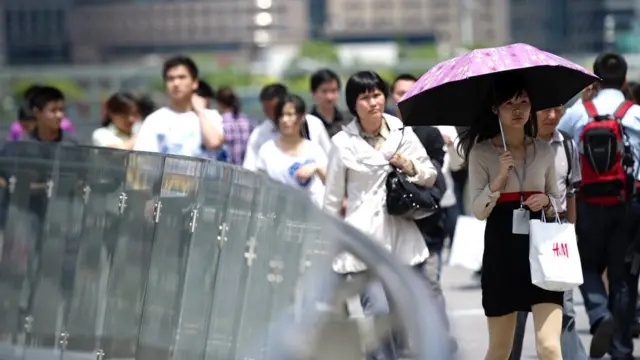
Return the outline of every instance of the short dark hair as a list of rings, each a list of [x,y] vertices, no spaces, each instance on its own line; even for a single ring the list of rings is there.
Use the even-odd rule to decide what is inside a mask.
[[[163,79],[166,79],[167,75],[170,70],[179,66],[183,66],[187,68],[187,70],[193,79],[198,79],[199,75],[199,71],[197,66],[193,60],[189,57],[181,55],[177,55],[170,58],[165,61],[163,65],[163,71],[162,73]]]
[[[206,99],[214,99],[215,97],[215,91],[208,82],[205,81],[200,79],[198,83],[198,87],[196,91],[196,94]]]
[[[22,96],[24,101],[28,102],[31,97],[43,86],[39,84],[34,84],[30,86],[24,91]]]
[[[361,71],[352,75],[348,80],[345,87],[345,94],[347,107],[352,115],[357,117],[356,106],[357,98],[363,94],[377,89],[383,93],[386,98],[389,94],[389,85],[381,78],[379,74],[373,71]]]
[[[615,53],[603,53],[598,56],[595,61],[593,66],[594,70],[594,74],[601,78],[601,88],[610,88],[621,89],[626,80],[627,70],[628,69],[626,61],[622,55]]]
[[[418,78],[411,74],[407,73],[404,73],[399,75],[393,80],[391,88],[392,92],[394,90],[396,85],[398,81],[412,81],[417,82]]]
[[[27,103],[25,102],[20,105],[17,112],[17,119],[20,121],[32,121],[36,120],[31,109],[29,107]]]
[[[274,83],[264,86],[261,90],[259,96],[259,101],[270,101],[276,99],[282,99],[287,95],[288,91],[285,85],[278,83]]]
[[[330,69],[326,68],[325,69],[321,69],[313,73],[310,78],[310,89],[312,93],[316,92],[319,87],[323,84],[329,82],[335,81],[340,89],[341,83],[339,77],[335,72]]]
[[[65,99],[64,94],[58,89],[54,87],[48,86],[39,87],[31,93],[28,100],[29,108],[31,109],[36,108],[40,110],[44,109],[49,103],[57,101],[64,101]]]

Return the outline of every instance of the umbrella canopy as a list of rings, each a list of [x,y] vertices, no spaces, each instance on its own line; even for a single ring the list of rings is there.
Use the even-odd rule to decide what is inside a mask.
[[[435,125],[469,126],[482,111],[489,108],[492,101],[492,92],[495,75],[514,71],[523,79],[534,110],[540,110],[564,104],[587,86],[597,81],[598,77],[578,65],[556,55],[538,49],[528,44],[513,44],[501,47],[474,50],[462,56],[451,59],[438,64],[425,73],[404,96],[398,104],[404,123],[411,126]]]

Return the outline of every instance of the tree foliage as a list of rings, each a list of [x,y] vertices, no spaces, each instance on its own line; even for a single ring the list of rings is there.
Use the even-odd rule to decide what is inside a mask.
[[[311,61],[319,64],[325,64],[328,66],[334,66],[340,63],[337,49],[333,43],[321,41],[305,41],[300,46],[296,55],[291,60],[283,76],[283,80],[287,85],[289,89],[292,93],[303,94],[309,92],[309,78],[311,70],[307,67],[303,66],[305,61]]]
[[[439,56],[437,47],[433,44],[428,43],[424,44],[411,45],[403,43],[399,43],[399,58],[403,60],[429,60],[438,59]]]
[[[322,41],[304,41],[301,45],[296,56],[295,55],[294,61],[298,59],[307,58],[322,62],[333,64],[339,63],[340,61],[337,50],[334,44],[330,42]]]

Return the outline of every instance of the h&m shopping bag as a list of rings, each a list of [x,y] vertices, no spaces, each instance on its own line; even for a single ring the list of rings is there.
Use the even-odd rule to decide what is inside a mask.
[[[581,263],[574,226],[568,223],[560,223],[559,218],[554,222],[546,222],[543,215],[542,220],[530,220],[530,244],[529,257],[532,283],[545,290],[562,292],[567,291],[579,286],[583,283],[583,277]]]
[[[484,244],[485,222],[477,219],[471,216],[459,216],[457,222],[449,260],[449,266],[459,266],[473,271],[477,271],[481,269],[484,249]]]

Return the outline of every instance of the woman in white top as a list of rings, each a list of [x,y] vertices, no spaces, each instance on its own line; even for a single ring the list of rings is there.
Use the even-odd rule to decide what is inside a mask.
[[[324,194],[324,182],[327,159],[324,151],[318,144],[306,139],[303,135],[303,124],[305,120],[306,108],[304,101],[298,95],[287,95],[277,103],[275,110],[276,126],[279,132],[279,136],[263,144],[258,153],[257,169],[263,172],[273,179],[288,185],[302,189],[310,194],[311,199],[321,207]]]
[[[102,127],[95,130],[92,135],[92,141],[93,145],[97,146],[128,150],[132,150],[136,140],[136,133],[140,126],[140,116],[138,108],[138,101],[132,94],[124,92],[117,92],[110,97],[106,102],[105,107],[106,113],[102,123]]]
[[[340,217],[343,201],[346,197],[346,210],[345,221],[369,236],[373,242],[394,254],[397,259],[408,265],[420,266],[426,261],[429,252],[421,233],[413,220],[387,214],[385,178],[396,168],[403,172],[411,182],[424,186],[432,186],[436,180],[437,172],[420,141],[410,127],[403,127],[403,123],[396,117],[384,114],[386,98],[389,92],[388,86],[376,72],[364,71],[352,75],[347,82],[345,90],[347,106],[354,119],[332,138],[334,145],[329,155],[324,203],[324,210]],[[381,283],[371,283],[360,296],[362,308],[366,316],[389,313],[388,303]],[[334,270],[342,274],[362,272],[367,269],[364,264],[349,254],[340,254],[334,263]],[[395,348],[390,340],[367,355],[367,359],[380,359],[391,360],[398,359]]]

